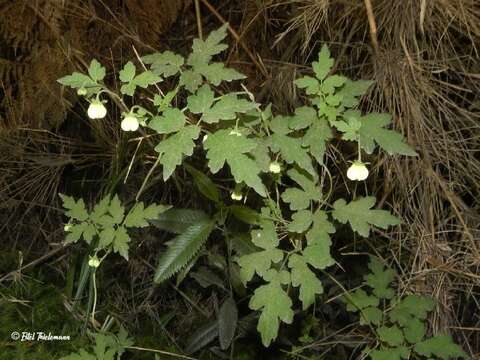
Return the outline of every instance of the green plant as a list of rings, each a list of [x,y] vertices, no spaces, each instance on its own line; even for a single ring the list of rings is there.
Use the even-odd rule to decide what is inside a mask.
[[[97,253],[103,252],[102,260],[111,252],[118,253],[127,260],[130,238],[128,233],[128,229],[133,228],[139,228],[149,226],[148,220],[155,219],[163,212],[167,210],[170,206],[152,204],[145,208],[143,203],[139,202],[134,205],[126,215],[124,207],[116,194],[113,198],[109,195],[106,196],[96,204],[90,212],[87,210],[83,199],[75,200],[74,198],[64,195],[60,195],[63,201],[63,206],[66,210],[65,214],[69,217],[69,221],[65,227],[67,234],[65,240],[65,244],[74,243],[81,239],[93,247],[94,253],[90,259],[90,265],[95,268],[99,266],[101,261],[98,258]]]
[[[61,358],[58,360],[119,360],[127,347],[133,346],[133,341],[129,338],[127,333],[123,327],[121,327],[118,334],[98,333],[93,334],[95,344],[92,350],[94,352],[89,352],[84,348],[80,349],[78,353],[73,353],[67,356]]]
[[[463,358],[467,356],[462,349],[452,341],[451,337],[447,335],[438,335],[426,339],[426,328],[425,323],[428,313],[434,309],[434,301],[428,297],[416,295],[409,295],[402,297],[396,296],[394,290],[391,285],[396,275],[394,271],[386,266],[376,257],[371,257],[369,264],[370,274],[364,276],[364,285],[370,289],[370,294],[361,288],[346,294],[343,298],[347,305],[347,311],[360,313],[360,325],[370,326],[377,340],[374,348],[368,347],[364,352],[373,360],[398,360],[411,358],[413,353],[418,356],[430,359],[436,358],[440,359]]]
[[[386,210],[374,209],[376,199],[372,196],[332,200],[333,189],[325,191],[326,183],[334,181],[324,159],[330,142],[339,140],[357,143],[358,151],[351,180],[361,181],[367,178],[368,170],[362,160],[362,152],[372,154],[377,147],[389,154],[416,155],[397,132],[387,128],[391,121],[390,115],[374,113],[364,115],[356,109],[360,98],[371,85],[370,81],[352,81],[343,76],[331,74],[334,62],[327,47],[322,47],[318,60],[312,64],[314,76],[304,76],[294,83],[307,94],[306,105],[297,108],[292,115],[274,115],[270,105],[262,107],[245,87],[240,92],[226,92],[218,85],[245,77],[212,58],[227,48],[222,42],[226,35],[226,25],[212,33],[204,40],[194,39],[191,55],[186,58],[168,51],[141,57],[143,71],[139,73],[133,62],[128,62],[119,73],[121,86],[119,95],[102,84],[106,71],[94,60],[90,65],[88,75],[74,73],[59,80],[63,84],[80,90],[94,107],[96,121],[104,115],[100,95],[105,93],[122,107],[124,120],[130,125],[121,127],[130,131],[136,129],[136,122],[159,139],[154,148],[159,157],[138,193],[137,199],[157,166],[162,165],[164,182],[173,177],[177,167],[183,164],[195,182],[199,192],[214,203],[215,213],[211,216],[204,213],[193,219],[175,209],[165,212],[157,225],[178,234],[160,258],[155,280],[161,282],[184,269],[190,269],[199,251],[214,230],[218,230],[227,241],[229,274],[235,274],[234,268],[239,266],[240,279],[246,284],[257,275],[263,283],[255,288],[249,304],[251,309],[261,311],[258,328],[266,347],[277,337],[280,322],[291,323],[294,315],[291,287],[298,288],[298,295],[303,309],[307,309],[324,290],[316,270],[322,271],[335,263],[330,253],[331,236],[336,230],[335,223],[348,224],[359,235],[368,237],[372,226],[384,229],[401,221]],[[233,218],[250,225],[251,241],[249,246],[240,246],[231,238]],[[183,162],[197,149],[203,150],[210,175]],[[225,183],[230,199],[226,198],[215,181],[216,173],[234,177]],[[136,104],[130,107],[125,104],[141,90],[152,105]],[[171,77],[179,78],[174,89],[162,89],[158,84]],[[157,89],[153,95],[150,89],[152,85]]]

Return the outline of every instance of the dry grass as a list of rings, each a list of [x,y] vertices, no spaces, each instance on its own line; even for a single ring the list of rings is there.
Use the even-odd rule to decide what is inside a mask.
[[[373,52],[369,34],[370,28],[363,2],[302,0],[283,3],[267,2],[258,11],[269,11],[272,18],[278,17],[281,12],[291,16],[284,19],[284,29],[278,32],[277,45],[282,53],[285,45],[295,43],[295,47],[304,57],[299,59],[298,52],[285,61],[309,63],[319,43],[327,42],[338,57],[337,68],[355,78],[372,78],[376,82],[362,105],[365,110],[385,111],[393,114],[395,127],[403,133],[420,154],[418,159],[381,158],[376,166],[379,178],[374,191],[394,206],[406,222],[402,233],[394,234],[388,246],[390,253],[402,270],[405,290],[433,294],[441,305],[432,320],[434,330],[453,332],[472,354],[480,352],[480,319],[470,315],[480,311],[478,289],[480,282],[478,271],[480,264],[480,235],[478,227],[480,223],[480,115],[474,103],[478,100],[479,86],[480,5],[477,1],[463,0],[446,1],[410,0],[403,1],[387,0],[373,1],[373,13],[377,27],[378,53]],[[282,94],[275,93],[278,102],[295,101],[288,86]]]

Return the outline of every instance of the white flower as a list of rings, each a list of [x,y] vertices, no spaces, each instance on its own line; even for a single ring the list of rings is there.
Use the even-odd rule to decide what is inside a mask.
[[[238,201],[242,200],[243,196],[242,193],[235,191],[233,193],[232,191],[231,198],[233,200]]]
[[[347,171],[347,177],[351,180],[357,181],[361,181],[365,180],[368,176],[369,172],[365,164],[359,161],[354,161]]]
[[[281,166],[278,162],[274,161],[275,162],[271,162],[269,166],[269,171],[273,173],[277,174],[281,172]]]
[[[102,102],[98,100],[93,100],[90,104],[87,113],[89,118],[94,119],[101,119],[105,117],[107,113],[107,109],[106,108]]]
[[[127,114],[124,118],[121,123],[121,129],[124,131],[135,131],[139,128],[139,124],[138,120],[135,116],[131,114]]]
[[[202,142],[204,143],[208,138],[208,134],[207,134],[203,136]]]
[[[90,267],[96,268],[99,267],[100,263],[100,261],[97,256],[93,256],[92,258],[90,255],[89,259],[88,264]]]
[[[64,225],[64,230],[65,232],[69,232],[71,230],[72,226],[70,223]]]

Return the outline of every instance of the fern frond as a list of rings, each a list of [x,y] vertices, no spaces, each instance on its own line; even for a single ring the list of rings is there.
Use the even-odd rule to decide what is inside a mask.
[[[163,213],[156,219],[150,221],[154,226],[158,228],[172,233],[181,234],[185,232],[188,228],[200,221],[208,219],[207,215],[203,211],[199,210],[191,209],[183,209],[173,208]]]

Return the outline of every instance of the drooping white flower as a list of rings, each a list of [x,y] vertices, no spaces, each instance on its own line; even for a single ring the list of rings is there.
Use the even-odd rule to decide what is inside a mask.
[[[94,119],[101,119],[105,117],[107,113],[107,110],[103,103],[99,100],[94,99],[96,100],[92,100],[89,106],[87,113],[89,118]]]
[[[369,174],[369,171],[365,164],[360,161],[354,161],[347,171],[347,176],[350,180],[357,181],[361,181],[366,180]]]
[[[243,197],[243,196],[241,192],[233,191],[231,194],[231,199],[237,201],[241,201]]]
[[[92,257],[91,255],[89,258],[88,264],[90,267],[97,268],[98,268],[100,264],[100,261],[96,255]]]
[[[121,129],[124,131],[134,131],[138,130],[139,126],[139,123],[137,117],[132,114],[127,114],[124,118],[121,123]]]
[[[271,162],[269,166],[269,171],[273,173],[277,174],[281,172],[281,166],[278,162],[274,161],[275,162]]]

